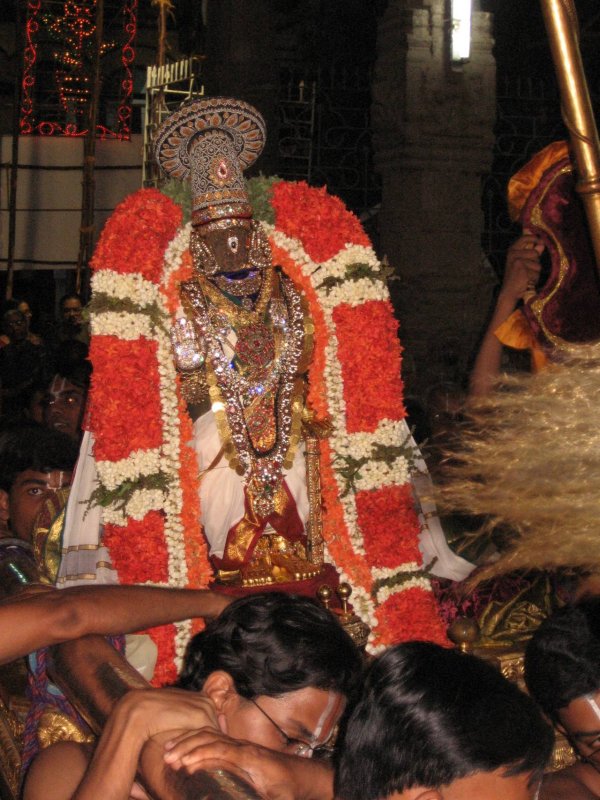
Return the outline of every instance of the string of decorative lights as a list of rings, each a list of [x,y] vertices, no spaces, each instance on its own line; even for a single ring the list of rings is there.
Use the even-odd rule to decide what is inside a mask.
[[[20,128],[21,135],[29,135],[82,137],[86,135],[87,107],[92,90],[89,67],[96,29],[96,0],[64,0],[58,4],[55,0],[28,0],[26,21]],[[119,31],[110,31],[118,41],[104,41],[102,53],[118,47],[120,52],[121,76],[119,82],[119,96],[114,123],[110,126],[100,123],[95,127],[98,138],[129,139],[131,134],[133,79],[132,66],[135,56],[134,44],[137,28],[138,0],[124,0],[119,15],[122,21]],[[54,86],[52,90],[40,81],[38,73],[43,60],[45,68],[49,58],[53,61],[52,75]],[[51,101],[43,103],[40,99],[45,90]]]

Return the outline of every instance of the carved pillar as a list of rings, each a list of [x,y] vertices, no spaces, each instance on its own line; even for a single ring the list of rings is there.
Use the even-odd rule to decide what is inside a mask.
[[[376,168],[382,177],[383,188],[380,221],[382,253],[386,254],[398,277],[390,286],[401,324],[401,335],[405,350],[405,378],[408,393],[425,399],[428,389],[439,382],[465,379],[470,357],[487,316],[493,282],[489,269],[484,267],[481,246],[483,219],[481,204],[481,177],[491,166],[495,112],[495,63],[492,55],[491,14],[473,12],[471,60],[455,71],[449,61],[449,4],[441,0],[390,0],[378,29],[378,54],[374,77],[372,118]]]

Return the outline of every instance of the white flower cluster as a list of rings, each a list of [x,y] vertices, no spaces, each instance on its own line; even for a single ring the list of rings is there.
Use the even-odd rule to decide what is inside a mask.
[[[380,301],[388,299],[388,293],[384,282],[367,276],[355,280],[351,278],[349,268],[356,264],[365,264],[375,273],[380,272],[380,265],[372,249],[357,245],[346,245],[346,247],[328,261],[322,264],[318,276],[321,281],[326,277],[344,281],[328,289],[323,286],[319,291],[319,296],[323,306],[328,307],[332,309],[341,304],[347,304],[354,306],[373,300]]]
[[[336,452],[340,455],[359,459],[371,456],[373,447],[377,445],[388,446],[400,445],[406,439],[406,428],[403,421],[395,421],[386,419],[380,422],[375,432],[362,432],[346,434],[340,442]]]
[[[153,337],[153,326],[152,321],[149,317],[139,313],[106,311],[100,314],[92,314],[91,325],[92,334],[96,336],[115,336],[123,340],[135,340],[141,337],[149,339]]]
[[[164,504],[164,494],[161,490],[155,489],[139,489],[133,492],[126,505],[126,514],[130,517],[136,520],[141,520],[149,510],[157,510],[162,508]]]
[[[102,509],[102,520],[104,524],[109,524],[122,527],[126,525],[127,521],[127,516],[124,507],[117,507],[114,503]]]
[[[186,620],[175,623],[176,632],[175,641],[175,665],[178,673],[181,671],[188,642],[191,638],[192,626],[191,620]]]
[[[357,491],[365,490],[367,491],[385,486],[405,484],[409,477],[409,473],[406,459],[401,456],[396,458],[389,464],[382,461],[371,460],[361,468],[359,477],[356,479],[355,484]]]
[[[386,581],[377,591],[377,603],[382,603],[391,596],[399,591],[398,587],[393,585],[395,579],[401,578],[403,574],[414,572],[419,572],[421,566],[416,562],[408,562],[395,568],[374,568],[372,571],[374,581]],[[413,588],[421,588],[428,592],[431,588],[427,577],[413,576],[400,584],[402,591]]]
[[[167,247],[165,254],[164,266],[162,278],[162,286],[168,286],[173,273],[181,267],[181,260],[184,253],[189,247],[192,228],[192,223],[189,222],[181,228]]]
[[[148,306],[157,302],[159,294],[158,287],[138,274],[118,274],[108,269],[101,269],[94,273],[91,283],[93,292],[97,294],[102,294],[120,300],[132,299],[140,306]]]
[[[126,481],[136,481],[143,476],[157,473],[161,465],[161,452],[160,447],[146,450],[137,450],[131,453],[127,458],[116,461],[103,460],[97,462],[97,468],[100,481],[107,490],[112,491]]]

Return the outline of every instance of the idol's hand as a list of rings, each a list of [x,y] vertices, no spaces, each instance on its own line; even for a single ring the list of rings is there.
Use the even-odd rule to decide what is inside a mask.
[[[194,323],[185,317],[181,317],[176,320],[171,329],[170,334],[172,347],[175,360],[178,370],[186,372],[197,370],[203,365],[205,356],[203,343],[196,330]]]

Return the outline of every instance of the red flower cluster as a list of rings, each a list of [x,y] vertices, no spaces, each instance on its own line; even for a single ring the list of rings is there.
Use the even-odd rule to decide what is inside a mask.
[[[288,236],[299,239],[308,255],[316,262],[324,262],[339,252],[347,244],[356,244],[370,247],[370,242],[357,217],[348,210],[341,199],[328,193],[326,187],[318,188],[309,186],[306,182],[294,182],[280,181],[273,186],[271,201],[275,214],[276,228]]]
[[[359,526],[362,532],[367,559],[372,566],[392,568],[408,562],[420,564],[422,560],[418,545],[420,526],[415,510],[410,484],[399,485],[392,485],[369,491],[361,491],[356,494],[356,503]]]
[[[168,583],[168,552],[164,534],[164,515],[158,511],[151,511],[140,521],[129,519],[126,526],[104,525],[103,542],[111,554],[111,560],[118,573],[120,583],[127,585],[149,582],[154,583]],[[175,664],[175,636],[176,630],[174,625],[165,625],[147,631],[157,646],[159,654],[152,684],[158,686],[173,682],[177,675]]]
[[[94,270],[111,269],[118,273],[139,273],[145,278],[155,283],[159,281],[162,273],[164,252],[167,244],[174,236],[182,220],[182,211],[174,202],[156,189],[141,189],[128,197],[116,208],[102,231],[91,265]]]
[[[391,631],[395,632],[394,642],[417,640],[431,641],[444,646],[450,646],[438,611],[433,593],[417,587],[413,587],[392,595],[376,609],[376,615],[379,624],[375,629],[375,644],[390,644],[389,637],[380,635]]]
[[[125,458],[138,449],[156,448],[162,444],[162,428],[157,355],[157,343],[143,338],[136,340],[122,340],[112,336],[93,336],[90,347],[90,358],[94,366],[90,399],[90,423],[95,435],[95,445],[94,454],[96,459],[116,461]],[[156,386],[156,391],[148,391],[148,386]]]
[[[129,519],[126,526],[105,525],[103,535],[103,543],[109,550],[112,562],[118,573],[120,583],[129,584],[150,582],[159,583],[168,581],[168,552],[164,532],[164,514],[159,511],[150,511],[140,520]]]
[[[173,685],[177,678],[175,639],[176,633],[176,627],[172,624],[152,628],[146,631],[157,646],[159,656],[156,665],[153,677],[151,681],[152,685],[159,688],[163,686]]]
[[[357,306],[341,305],[334,309],[333,314],[338,343],[338,354],[342,369],[344,398],[346,406],[346,423],[348,432],[374,432],[382,419],[401,420],[406,415],[403,406],[403,386],[400,373],[401,361],[401,350],[397,335],[397,323],[393,315],[390,302],[373,300]]]

